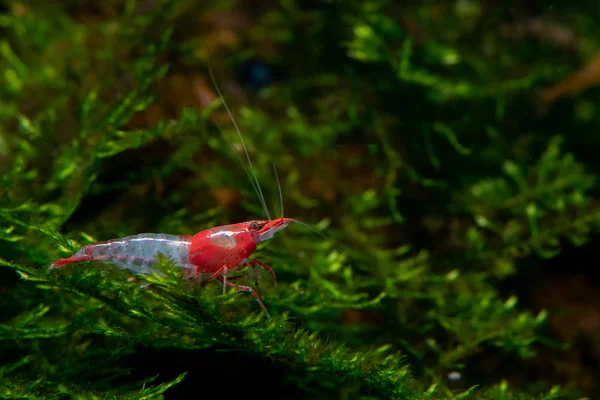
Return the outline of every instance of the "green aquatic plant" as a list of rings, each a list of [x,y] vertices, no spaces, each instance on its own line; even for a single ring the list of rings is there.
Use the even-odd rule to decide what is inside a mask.
[[[532,265],[558,259],[566,246],[581,247],[593,239],[600,225],[595,160],[586,156],[583,136],[594,131],[588,120],[549,114],[532,127],[535,107],[526,95],[574,68],[559,49],[525,39],[513,42],[499,33],[511,20],[502,6],[484,10],[472,1],[398,6],[391,1],[371,0],[354,4],[331,0],[308,3],[287,0],[255,14],[236,1],[201,4],[184,0],[155,2],[9,2],[0,17],[4,37],[0,43],[1,96],[0,135],[0,398],[155,398],[182,391],[198,394],[198,380],[242,379],[233,361],[219,369],[203,359],[250,359],[265,397],[276,397],[416,399],[564,399],[581,397],[599,389],[533,372],[530,360],[546,360],[566,350],[547,324],[553,310],[534,309],[520,291],[501,285],[508,279],[523,279]],[[259,276],[260,292],[274,318],[266,320],[250,296],[230,290],[223,295],[218,284],[185,280],[171,260],[160,259],[159,274],[136,276],[110,266],[86,262],[50,271],[49,264],[93,242],[144,232],[190,235],[211,226],[262,218],[262,210],[238,157],[237,134],[209,83],[207,65],[217,73],[250,152],[269,207],[279,210],[277,183],[269,174],[272,162],[278,164],[286,214],[328,231],[325,241],[299,225],[258,246],[257,255],[277,271],[278,287]],[[240,101],[230,71],[258,58],[271,67],[275,83]],[[174,352],[181,360],[143,363],[140,358]],[[517,380],[510,370],[493,367],[513,362],[516,374],[530,372],[531,381]],[[573,15],[568,21],[594,38],[585,22]],[[284,374],[266,377],[271,364]],[[595,115],[592,101],[586,115]]]

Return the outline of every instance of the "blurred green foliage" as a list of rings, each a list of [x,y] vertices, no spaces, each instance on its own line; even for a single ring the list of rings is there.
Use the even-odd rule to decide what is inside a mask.
[[[511,360],[527,371],[526,361],[564,348],[547,329],[548,312],[520,305],[517,294],[499,285],[534,263],[557,258],[566,240],[578,247],[588,242],[600,226],[595,156],[588,136],[597,129],[597,103],[594,90],[557,105],[555,114],[538,115],[531,94],[576,70],[578,60],[546,37],[503,35],[534,12],[491,3],[470,1],[398,3],[382,0],[349,3],[331,0],[250,5],[243,2],[142,1],[6,2],[0,18],[1,117],[0,121],[0,275],[0,395],[4,398],[155,398],[187,384],[185,370],[170,377],[172,365],[158,365],[158,377],[135,375],[124,361],[144,348],[179,350],[190,356],[204,350],[269,358],[286,371],[284,379],[305,396],[321,398],[446,399],[567,399],[585,395],[576,382],[555,381],[545,376],[512,383],[504,370],[480,366]],[[274,319],[267,321],[249,296],[183,280],[169,260],[159,262],[163,274],[131,278],[124,271],[89,263],[48,272],[47,265],[89,243],[148,231],[188,235],[216,225],[263,217],[262,210],[237,156],[241,154],[237,136],[208,79],[207,65],[215,70],[243,134],[272,213],[279,214],[277,187],[269,172],[274,161],[280,173],[286,213],[326,231],[331,239],[321,240],[309,231],[291,227],[257,249],[256,257],[273,266],[279,279],[276,288],[262,278],[261,292]],[[579,10],[544,10],[583,38],[574,52],[588,58],[598,47],[594,18],[582,4]],[[277,76],[274,83],[256,93],[241,86],[230,75],[246,61],[259,59]]]

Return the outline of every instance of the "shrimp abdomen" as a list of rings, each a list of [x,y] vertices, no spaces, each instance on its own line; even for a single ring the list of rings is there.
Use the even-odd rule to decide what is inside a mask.
[[[188,255],[191,240],[188,236],[169,235],[163,234],[145,233],[93,244],[85,246],[70,257],[59,260],[52,264],[51,268],[82,261],[96,261],[115,264],[118,268],[127,269],[135,273],[148,274],[157,271],[151,266],[157,262],[159,253],[174,262],[176,266],[184,268],[191,268]]]

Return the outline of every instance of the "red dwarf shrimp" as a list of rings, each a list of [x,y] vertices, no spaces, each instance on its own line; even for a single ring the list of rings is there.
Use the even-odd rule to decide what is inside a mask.
[[[284,229],[292,222],[306,226],[320,235],[326,237],[323,233],[300,221],[283,217],[283,196],[275,168],[274,170],[278,185],[281,214],[279,218],[271,219],[266,204],[240,131],[216,83],[211,70],[209,72],[218,94],[236,130],[250,168],[251,180],[268,220],[250,221],[210,228],[199,232],[192,236],[145,233],[88,245],[82,248],[70,257],[58,260],[51,265],[50,270],[69,264],[85,261],[94,261],[113,264],[120,268],[129,270],[134,273],[141,275],[159,272],[153,267],[160,254],[173,261],[177,267],[184,269],[186,278],[206,277],[210,280],[218,280],[223,284],[223,294],[226,287],[233,287],[251,294],[270,319],[269,313],[255,290],[249,286],[237,285],[227,281],[227,275],[246,267],[262,267],[269,272],[276,284],[276,277],[272,268],[259,260],[249,258],[257,248],[257,244],[272,238],[274,234]]]

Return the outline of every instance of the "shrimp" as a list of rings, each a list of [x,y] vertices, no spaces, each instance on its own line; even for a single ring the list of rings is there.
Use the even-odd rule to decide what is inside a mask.
[[[192,236],[144,233],[92,244],[83,247],[70,257],[57,260],[48,268],[55,269],[73,263],[88,261],[94,261],[113,264],[119,268],[128,270],[134,273],[145,275],[159,272],[153,266],[157,261],[160,254],[172,260],[176,266],[183,269],[185,278],[194,278],[205,277],[209,280],[219,280],[222,284],[224,294],[227,287],[250,293],[270,320],[270,314],[255,290],[251,286],[237,285],[227,281],[227,276],[246,267],[261,267],[268,271],[276,284],[276,276],[274,270],[268,265],[256,259],[249,259],[256,249],[258,244],[269,239],[292,223],[302,224],[326,239],[324,233],[296,219],[283,217],[283,198],[280,183],[274,163],[273,167],[279,191],[281,214],[279,218],[271,219],[268,209],[241,133],[216,83],[212,70],[208,70],[219,96],[237,132],[250,169],[251,182],[258,196],[267,217],[267,220],[255,220],[205,229]]]
[[[211,280],[218,279],[223,285],[223,294],[226,287],[237,287],[237,289],[251,294],[270,319],[270,314],[254,289],[249,286],[237,285],[227,281],[228,274],[235,272],[244,267],[262,267],[269,272],[276,284],[276,276],[274,270],[262,261],[249,259],[259,243],[269,239],[277,232],[285,228],[291,222],[303,223],[294,219],[281,217],[274,220],[257,220],[215,227],[201,231],[193,236],[174,235],[147,233],[129,236],[88,245],[83,247],[70,257],[55,261],[49,268],[54,269],[68,264],[86,261],[95,261],[114,264],[119,268],[143,275],[160,272],[152,266],[158,261],[158,255],[161,254],[173,261],[176,266],[184,269],[186,277],[196,278],[203,276]]]

